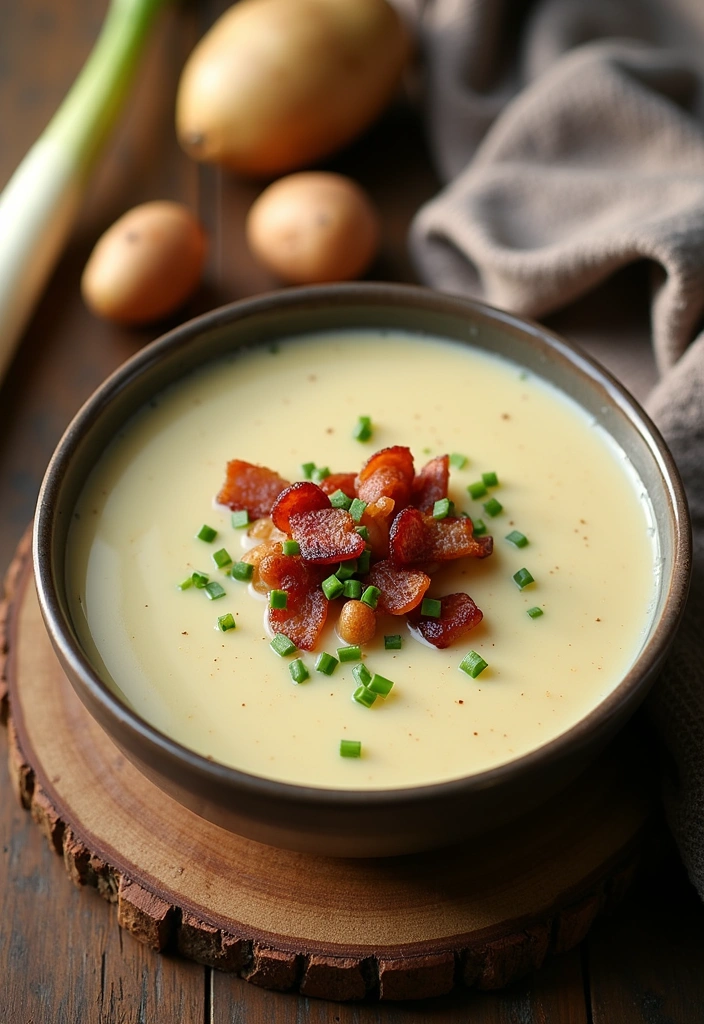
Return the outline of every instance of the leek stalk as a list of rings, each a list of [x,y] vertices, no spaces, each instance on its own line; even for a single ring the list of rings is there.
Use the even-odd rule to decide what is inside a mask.
[[[147,35],[156,15],[168,0],[111,0],[99,37],[82,70],[52,120],[19,165],[0,196],[0,382],[35,306],[72,229],[91,169],[126,99]]]

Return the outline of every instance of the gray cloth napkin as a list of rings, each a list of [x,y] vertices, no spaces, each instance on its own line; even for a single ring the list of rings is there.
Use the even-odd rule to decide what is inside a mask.
[[[649,711],[675,766],[662,783],[667,815],[692,880],[704,899],[704,356],[704,302],[704,0],[396,0],[416,28],[423,70],[430,147],[445,187],[417,213],[411,232],[411,249],[422,280],[438,289],[482,298],[490,303],[538,319],[576,300],[624,266],[647,260],[653,350],[660,378],[646,405],[669,443],[683,477],[690,501],[695,541],[694,581],[686,618],[666,668],[649,701]],[[623,384],[637,378],[637,353],[632,368],[620,361]]]

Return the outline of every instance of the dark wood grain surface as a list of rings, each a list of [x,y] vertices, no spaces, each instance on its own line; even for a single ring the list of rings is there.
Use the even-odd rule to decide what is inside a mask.
[[[263,991],[238,979],[169,955],[157,955],[119,930],[113,908],[91,891],[76,889],[32,820],[11,794],[5,765],[6,735],[0,730],[0,1024],[152,1024],[297,1024],[301,1021],[366,1024],[700,1024],[704,1018],[704,912],[665,839],[663,856],[640,880],[618,912],[597,924],[586,943],[518,986],[498,993],[473,992],[425,1004],[341,1005]],[[275,282],[251,262],[243,241],[243,215],[261,186],[195,166],[180,153],[173,136],[173,99],[180,66],[195,40],[225,6],[222,0],[189,1],[167,11],[150,46],[133,100],[91,183],[80,219],[0,391],[0,566],[6,567],[32,513],[41,478],[56,440],[80,404],[110,371],[169,324],[145,331],[126,331],[100,323],[83,308],[77,288],[83,264],[99,232],[130,205],[151,198],[181,198],[199,211],[212,240],[206,285],[181,317],[272,287]],[[1,0],[0,5],[0,187],[50,117],[91,47],[104,13],[105,0]],[[415,109],[408,102],[399,104],[357,144],[326,165],[353,174],[368,187],[382,209],[384,245],[371,277],[413,282],[415,278],[404,240],[412,212],[438,188]],[[642,376],[630,384],[642,396],[655,374],[647,357],[647,313],[641,302],[640,271],[637,267],[606,286],[600,294],[552,318],[553,325],[585,344],[620,371],[609,336],[643,351]]]

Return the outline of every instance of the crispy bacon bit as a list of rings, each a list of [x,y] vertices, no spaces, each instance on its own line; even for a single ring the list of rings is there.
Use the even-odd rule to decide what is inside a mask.
[[[327,568],[309,563],[299,556],[286,555],[282,553],[279,545],[279,551],[270,552],[259,562],[259,576],[268,589],[274,589],[285,590],[289,596],[299,596],[319,585],[328,573]]]
[[[409,448],[401,446],[393,446],[381,450],[373,455],[362,468],[356,479],[357,495],[366,502],[373,502],[383,496],[391,497],[395,502],[397,508],[403,508],[408,504],[411,498],[414,475],[413,458]]]
[[[324,626],[327,615],[328,602],[322,591],[317,587],[290,598],[285,609],[267,608],[267,619],[270,629],[275,633],[283,633],[300,649],[310,651],[314,649]]]
[[[234,510],[246,509],[251,519],[258,519],[269,515],[273,504],[278,495],[289,486],[289,482],[280,477],[270,469],[236,459],[228,462],[226,469],[226,480],[216,499],[218,503],[225,505]]]
[[[373,566],[365,583],[375,586],[381,591],[376,609],[394,615],[404,615],[419,605],[431,582],[430,577],[420,570],[401,569],[389,561],[380,561]]]
[[[409,623],[424,639],[437,648],[444,649],[471,630],[482,621],[483,614],[468,594],[460,592],[441,597],[441,613],[438,619],[422,616],[418,607],[408,614]]]
[[[323,479],[320,484],[321,489],[329,496],[338,490],[342,490],[349,498],[354,498],[356,494],[355,482],[356,478],[356,473],[334,473]]]
[[[470,519],[449,517],[439,521],[415,508],[410,507],[401,511],[394,519],[390,529],[389,542],[390,558],[393,563],[399,566],[415,565],[452,560],[463,557],[485,558],[492,553],[494,540],[491,536],[473,537],[473,525]]]
[[[291,534],[290,517],[294,514],[303,514],[311,511],[330,508],[330,502],[328,497],[317,484],[305,480],[295,483],[279,494],[271,510],[271,518],[277,528],[287,534]]]
[[[414,478],[413,485],[413,504],[423,512],[431,513],[434,505],[437,500],[447,497],[449,481],[449,455],[445,454],[431,459]]]
[[[343,509],[328,508],[293,514],[290,518],[290,533],[299,544],[301,557],[316,564],[330,564],[359,557],[364,549],[365,541],[355,530],[356,525],[350,513]]]

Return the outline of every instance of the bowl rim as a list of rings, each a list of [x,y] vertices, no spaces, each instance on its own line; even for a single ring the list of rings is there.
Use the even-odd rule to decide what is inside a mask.
[[[33,531],[33,562],[39,605],[53,645],[84,689],[91,709],[99,709],[98,720],[112,719],[152,752],[219,786],[238,789],[255,799],[262,796],[322,808],[378,807],[390,802],[403,805],[434,799],[446,799],[491,788],[589,744],[608,719],[620,717],[641,695],[663,660],[686,604],[692,556],[691,530],[684,488],[673,457],[656,426],[634,397],[610,372],[581,348],[533,320],[507,312],[480,301],[415,285],[378,282],[353,282],[279,289],[225,304],[182,323],[146,345],[110,374],[93,392],[68,425],[49,462],[39,493]],[[314,305],[357,304],[367,305],[410,306],[452,315],[474,314],[540,342],[559,354],[580,375],[601,386],[608,399],[638,431],[658,465],[670,507],[674,554],[660,616],[643,648],[616,688],[574,725],[547,742],[514,759],[477,773],[447,780],[399,788],[341,789],[302,785],[259,776],[206,758],[176,741],[140,717],[118,698],[100,677],[75,638],[58,593],[51,547],[59,512],[57,500],[65,470],[83,436],[107,406],[166,353],[186,347],[200,334],[231,325],[251,315]]]

